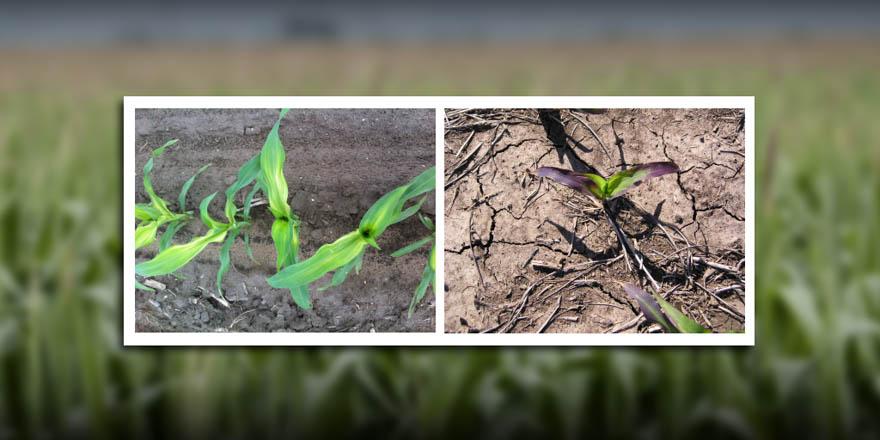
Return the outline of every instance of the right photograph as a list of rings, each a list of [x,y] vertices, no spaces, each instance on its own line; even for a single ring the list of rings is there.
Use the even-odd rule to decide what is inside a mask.
[[[458,333],[745,333],[746,316],[746,121],[744,108],[692,109],[596,109],[580,108],[540,109],[467,109],[445,110],[445,332]]]

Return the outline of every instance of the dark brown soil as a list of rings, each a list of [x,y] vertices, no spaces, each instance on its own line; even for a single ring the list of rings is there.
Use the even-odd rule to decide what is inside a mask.
[[[587,171],[592,167],[605,177],[621,169],[623,165],[672,160],[682,172],[646,181],[611,203],[619,224],[646,261],[646,266],[668,300],[704,326],[718,332],[743,332],[744,290],[731,290],[712,296],[708,292],[744,283],[745,184],[743,112],[739,110],[551,110],[448,110],[446,138],[445,241],[446,275],[445,324],[447,332],[491,331],[596,333],[607,332],[655,332],[660,328],[638,319],[639,306],[624,293],[620,283],[645,284],[634,260],[628,266],[615,234],[599,205],[588,197],[533,174],[539,165]],[[734,268],[732,273],[693,261],[693,257]],[[586,127],[594,129],[604,148]]]
[[[251,241],[256,263],[248,258],[241,240],[232,247],[232,267],[223,282],[228,309],[210,297],[216,294],[219,244],[211,245],[175,275],[155,278],[168,287],[155,293],[136,291],[136,331],[250,331],[429,332],[435,329],[434,296],[428,293],[409,320],[406,311],[429,254],[427,248],[400,258],[391,258],[390,252],[424,236],[427,232],[415,216],[391,228],[378,240],[385,252],[367,249],[360,275],[352,273],[343,285],[320,292],[316,290],[331,278],[327,276],[312,287],[313,310],[305,311],[295,306],[287,290],[272,289],[264,280],[274,273],[275,249],[270,235],[272,218],[266,206],[255,207]],[[382,195],[434,165],[435,121],[434,110],[291,110],[281,125],[280,135],[287,154],[284,172],[288,183],[291,207],[301,219],[302,257],[310,256],[321,246],[357,228],[362,214]],[[186,210],[197,210],[199,201],[215,191],[220,192],[210,209],[214,217],[222,220],[223,192],[234,180],[239,167],[260,151],[269,131],[277,118],[278,110],[139,110],[136,115],[137,202],[148,202],[142,183],[142,169],[152,149],[175,137],[181,141],[157,160],[152,176],[157,191],[174,209],[181,185],[202,165],[211,164],[190,189]],[[174,242],[182,243],[204,232],[204,226],[196,219],[180,232]],[[152,258],[157,250],[155,244],[136,252],[137,262]],[[434,215],[433,196],[423,206],[423,212]]]

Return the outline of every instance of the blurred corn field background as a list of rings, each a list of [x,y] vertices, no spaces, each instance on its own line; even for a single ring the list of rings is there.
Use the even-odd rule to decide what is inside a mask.
[[[0,401],[0,437],[67,435],[95,438],[190,437],[253,438],[295,434],[373,434],[390,429],[395,437],[444,437],[466,431],[494,438],[549,433],[561,437],[775,437],[806,432],[816,436],[880,436],[880,231],[880,53],[869,43],[619,44],[545,46],[524,44],[339,46],[295,45],[254,48],[231,46],[124,47],[96,50],[2,50],[0,73]],[[541,95],[756,95],[756,251],[757,346],[753,348],[413,349],[142,349],[121,347],[121,296],[121,280],[122,96],[139,94],[338,95],[430,94]]]

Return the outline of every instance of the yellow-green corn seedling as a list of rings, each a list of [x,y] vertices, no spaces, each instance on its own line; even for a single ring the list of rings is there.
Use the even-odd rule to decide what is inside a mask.
[[[426,244],[431,243],[431,250],[420,282],[416,289],[408,309],[408,317],[411,317],[416,304],[421,301],[425,294],[426,290],[434,284],[435,276],[435,258],[436,242],[434,232],[434,224],[429,218],[419,213],[419,217],[424,226],[431,231],[431,235],[423,238],[392,253],[392,256],[396,258],[410,253],[422,247]]]
[[[168,223],[166,231],[160,240],[160,250],[167,248],[179,228],[193,217],[186,211],[185,206],[186,196],[194,181],[209,165],[204,166],[200,169],[183,185],[178,198],[179,209],[182,213],[175,213],[170,210],[166,201],[157,194],[152,184],[151,173],[154,166],[154,159],[160,157],[166,149],[176,144],[179,140],[173,139],[153,151],[143,170],[144,175],[143,180],[144,187],[150,200],[150,204],[135,204],[135,217],[139,222],[135,232],[135,249],[147,246],[154,242],[159,228]]]
[[[160,252],[151,260],[137,264],[135,268],[136,274],[143,277],[156,276],[170,274],[184,266],[203,250],[209,244],[223,241],[227,234],[236,235],[240,229],[248,224],[247,222],[238,222],[234,219],[228,223],[224,223],[214,220],[208,212],[208,208],[217,193],[213,193],[200,202],[200,219],[209,229],[207,233],[192,240],[188,243],[172,246]]]
[[[195,179],[211,165],[205,165],[184,183],[178,197],[178,208],[182,213],[174,213],[168,208],[168,203],[157,194],[152,184],[151,173],[154,166],[154,159],[159,157],[170,147],[176,144],[178,140],[174,139],[167,142],[162,146],[153,151],[143,170],[144,174],[143,181],[145,190],[150,200],[150,204],[135,204],[135,217],[139,222],[135,232],[135,250],[153,243],[160,227],[167,224],[166,228],[159,241],[159,252],[165,250],[171,243],[174,236],[182,226],[192,219],[192,211],[186,211],[186,196]],[[144,290],[153,290],[136,281],[136,288]]]
[[[289,109],[282,109],[278,120],[270,132],[259,156],[258,186],[268,199],[269,209],[275,219],[272,225],[271,234],[276,251],[276,272],[283,267],[297,263],[300,248],[299,231],[300,220],[292,211],[288,203],[288,187],[283,171],[283,167],[285,160],[285,152],[280,138],[279,131],[281,121],[287,113]],[[290,287],[291,297],[298,303],[304,302],[308,303],[309,293],[307,285]]]
[[[266,280],[272,287],[293,289],[307,286],[329,272],[335,272],[331,282],[319,290],[341,284],[353,268],[359,274],[364,251],[367,245],[380,249],[376,240],[387,228],[410,217],[418,212],[427,195],[406,208],[408,202],[434,189],[435,185],[435,168],[431,167],[408,183],[393,190],[376,201],[361,219],[358,229],[341,237],[334,242],[321,246],[316,253],[306,260],[287,265],[278,273]],[[311,308],[311,299],[307,296],[294,299],[297,305],[305,309]]]

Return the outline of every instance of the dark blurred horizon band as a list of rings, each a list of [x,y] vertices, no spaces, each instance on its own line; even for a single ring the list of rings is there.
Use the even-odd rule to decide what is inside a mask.
[[[819,38],[877,38],[880,34],[877,24],[880,8],[877,2],[842,1],[834,2],[768,2],[745,1],[730,3],[706,2],[654,2],[644,1],[594,4],[563,1],[535,2],[511,1],[466,2],[457,0],[435,3],[393,1],[365,2],[278,2],[262,0],[247,2],[168,2],[131,3],[88,1],[72,3],[47,1],[23,2],[6,6],[0,18],[0,46],[40,46],[90,44],[182,42],[267,43],[309,41],[336,42],[535,42],[677,41],[721,38],[754,41],[779,38],[800,41]]]

